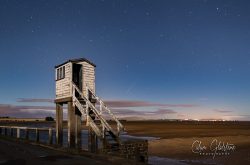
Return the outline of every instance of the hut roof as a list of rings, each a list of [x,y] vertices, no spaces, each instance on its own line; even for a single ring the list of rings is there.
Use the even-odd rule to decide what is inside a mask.
[[[90,64],[95,67],[96,67],[96,65],[90,61],[85,58],[79,58],[75,59],[72,59],[68,60],[65,62],[61,64],[55,66],[55,68],[57,68],[69,62],[76,63],[85,61],[86,62]]]

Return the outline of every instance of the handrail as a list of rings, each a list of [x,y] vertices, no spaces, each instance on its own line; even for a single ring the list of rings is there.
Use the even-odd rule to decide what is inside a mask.
[[[0,135],[2,135],[2,131],[3,131],[2,129],[4,129],[4,135],[6,136],[7,134],[7,129],[10,129],[10,136],[14,137],[14,135],[13,130],[16,129],[16,138],[19,139],[21,138],[21,134],[20,131],[22,130],[26,130],[25,133],[26,131],[25,135],[25,139],[30,140],[29,138],[29,134],[30,130],[35,130],[35,141],[38,142],[42,142],[39,139],[39,132],[42,131],[48,131],[48,144],[52,144],[53,142],[53,130],[55,129],[51,128],[40,128],[28,127],[12,126],[0,126]]]
[[[50,129],[55,130],[52,128],[39,128],[31,127],[27,127],[13,126],[0,126],[0,128],[8,128],[21,129],[35,130],[44,131],[46,131]]]
[[[100,120],[103,125],[107,130],[112,132],[114,135],[118,135],[107,122],[100,114],[96,108],[83,94],[76,85],[72,82],[73,90],[73,91],[76,90],[77,90],[77,91],[81,96],[84,100],[89,107],[90,105],[90,107],[93,111],[94,112],[98,119],[100,119]],[[73,99],[76,103],[77,101],[79,105],[80,104],[77,98],[73,95]],[[95,127],[97,125],[93,125],[94,121],[93,124],[91,121],[90,123],[91,125]],[[91,119],[88,115],[87,113],[88,120],[89,119]],[[97,128],[99,129],[98,126]]]
[[[88,105],[89,106],[94,110],[95,111],[93,111],[100,120],[104,122],[108,130],[112,131],[112,129],[103,117],[101,116],[96,108],[97,107],[94,107],[92,103],[85,97],[75,84],[73,84],[73,86],[81,96],[86,102]],[[77,98],[76,100],[78,101]]]
[[[114,114],[112,112],[105,104],[102,100],[103,99],[101,99],[96,95],[95,94],[92,90],[88,85],[87,83],[86,86],[87,88],[95,98],[99,101],[100,105],[100,109],[102,109],[101,107],[103,106],[104,108],[116,122],[117,123],[118,131],[119,133],[120,131],[120,127],[122,131],[123,129],[124,131],[124,127]]]
[[[98,136],[101,136],[101,131],[100,130],[96,125],[92,119],[92,118],[89,117],[89,116],[84,110],[80,103],[76,98],[77,97],[73,96],[75,103],[75,104],[77,107],[81,112],[82,113],[84,113],[82,114],[88,118],[88,122],[92,128]]]
[[[78,100],[73,96],[73,97],[75,100],[75,104],[81,112],[82,113],[86,116],[87,120],[87,124],[90,125],[90,126],[96,134],[97,136],[101,137],[101,133],[102,134],[100,130],[96,125],[90,116],[86,113]]]

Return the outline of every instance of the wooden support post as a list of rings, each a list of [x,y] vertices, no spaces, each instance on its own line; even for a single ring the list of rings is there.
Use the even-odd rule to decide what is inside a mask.
[[[107,148],[107,143],[106,139],[107,141],[106,136],[106,130],[104,126],[102,126],[103,135],[102,144],[102,148],[103,152],[106,152]]]
[[[17,135],[18,140],[20,137],[20,128],[18,128],[16,129]]]
[[[75,112],[75,108],[73,106],[72,102],[68,102],[68,147],[70,148],[74,148],[75,146],[76,130],[76,126],[75,121],[76,123],[75,119],[76,121]]]
[[[5,129],[4,135],[7,136],[7,128],[5,126],[5,128],[4,131]]]
[[[93,129],[89,127],[88,134],[88,148],[89,152],[96,153],[98,149],[98,140],[97,136],[93,130],[91,130]]]
[[[96,153],[98,149],[98,140],[97,136],[93,130],[91,130],[93,129],[89,127],[88,134],[88,148],[89,152]],[[89,100],[91,97],[91,93],[88,88],[88,86],[86,86],[86,98]],[[87,113],[90,113],[88,112],[92,109],[89,109]]]
[[[35,130],[36,134],[35,132],[36,136],[36,142],[39,142],[39,129],[37,127]]]
[[[25,134],[26,132],[25,137],[26,138],[24,139],[29,140],[29,131],[26,127]]]
[[[14,132],[12,127],[10,127],[10,136],[13,137]]]
[[[75,122],[76,126],[76,140],[75,138],[76,147],[77,149],[81,149],[81,113],[75,106],[75,110],[76,124]]]
[[[49,140],[48,138],[48,143],[50,146],[53,142],[53,133],[51,128],[49,128],[48,132]]]
[[[57,103],[56,106],[56,144],[61,145],[63,144],[63,104],[61,104]]]

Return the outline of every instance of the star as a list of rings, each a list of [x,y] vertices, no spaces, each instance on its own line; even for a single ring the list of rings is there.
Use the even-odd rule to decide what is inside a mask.
[[[164,34],[160,34],[160,38],[164,37]]]
[[[138,62],[140,63],[138,64],[144,64],[146,62],[143,60]]]
[[[189,10],[188,15],[192,15],[193,13],[193,11],[190,11]]]
[[[58,37],[62,37],[62,33],[58,33]]]

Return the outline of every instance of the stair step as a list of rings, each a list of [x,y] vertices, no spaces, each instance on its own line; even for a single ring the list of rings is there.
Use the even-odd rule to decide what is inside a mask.
[[[116,138],[118,137],[111,131],[107,131],[111,137]]]
[[[97,99],[91,98],[90,101],[92,103],[96,103],[97,101]]]
[[[91,123],[90,126],[95,132],[98,136],[102,137],[102,130],[105,129],[105,135],[103,136],[107,137],[106,140],[107,142],[111,143],[112,149],[120,145],[116,142],[119,142],[119,136],[117,130],[112,127],[109,122],[105,119],[105,115],[100,113],[98,108],[96,106],[95,108],[95,103],[99,103],[99,106],[105,106],[109,114],[117,123],[121,125],[114,116],[114,114],[112,114],[111,110],[106,107],[101,99],[96,96],[93,92],[89,90],[88,97],[86,97],[86,99],[81,90],[78,89],[77,86],[74,85],[74,90],[76,90],[77,91],[73,97],[75,97],[78,102],[76,104],[83,114],[88,112],[88,114],[87,114],[90,118]],[[89,107],[89,109],[86,109],[86,107]]]
[[[86,101],[83,99],[79,100],[80,103],[82,103],[86,104]]]

